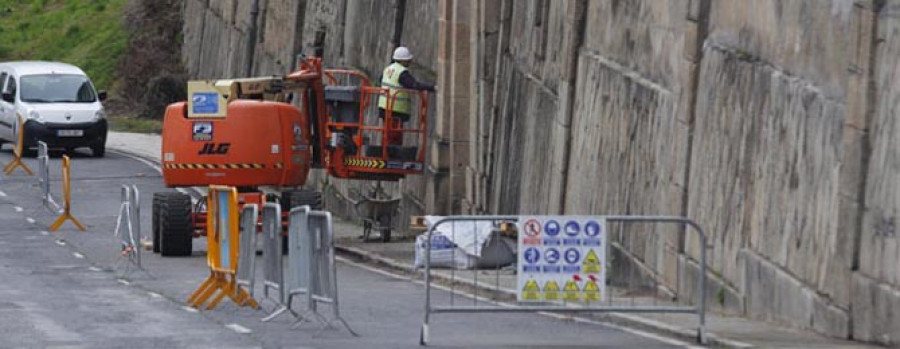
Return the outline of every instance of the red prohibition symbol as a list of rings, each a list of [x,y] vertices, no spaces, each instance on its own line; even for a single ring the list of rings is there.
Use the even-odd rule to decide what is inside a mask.
[[[541,224],[538,220],[534,219],[530,219],[524,223],[524,228],[526,236],[535,237],[540,235],[541,229]]]

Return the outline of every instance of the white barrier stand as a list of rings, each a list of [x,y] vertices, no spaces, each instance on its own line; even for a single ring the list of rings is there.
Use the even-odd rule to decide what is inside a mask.
[[[135,269],[143,272],[151,278],[155,278],[150,272],[143,268],[141,258],[141,250],[139,244],[141,240],[140,223],[140,195],[136,186],[131,186],[123,185],[121,191],[121,204],[114,232],[114,236],[118,238],[121,247],[119,260],[114,268],[117,269],[124,264],[125,269],[122,275],[123,277],[131,274]]]
[[[258,206],[254,204],[250,204],[243,207],[240,217],[240,235],[239,256],[236,276],[238,285],[246,288],[249,295],[253,299],[255,284],[255,262],[256,258],[255,254],[256,244],[256,227],[259,211]]]
[[[305,294],[306,298],[304,314],[311,316],[303,316],[293,326],[299,325],[304,319],[311,317],[319,321],[323,325],[322,329],[333,328],[333,324],[337,322],[341,324],[354,336],[359,336],[340,315],[334,247],[332,218],[329,212],[310,210],[309,205],[291,209],[289,229],[289,278],[290,286],[287,293],[287,304],[290,309],[294,295]],[[332,309],[332,318],[327,318],[319,312],[318,307],[319,303],[330,304]]]
[[[45,208],[57,214],[62,213],[63,209],[53,198],[50,189],[49,166],[49,152],[47,144],[42,141],[38,141],[38,154],[39,170],[38,179],[42,194],[42,202]]]

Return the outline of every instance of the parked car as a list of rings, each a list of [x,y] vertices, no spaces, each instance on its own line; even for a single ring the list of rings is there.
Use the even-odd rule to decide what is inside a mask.
[[[91,81],[81,69],[72,65],[53,62],[25,61],[0,63],[0,136],[0,143],[15,143],[19,132],[24,132],[24,149],[37,148],[37,141],[43,141],[51,148],[63,148],[70,152],[79,147],[89,147],[96,158],[104,156],[108,126],[105,111],[101,103],[106,97],[106,91],[96,91]],[[25,124],[20,131],[20,118]]]

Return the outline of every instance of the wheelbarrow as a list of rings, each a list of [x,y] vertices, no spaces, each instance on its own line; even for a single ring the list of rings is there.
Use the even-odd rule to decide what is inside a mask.
[[[400,199],[383,199],[363,198],[355,203],[354,207],[357,214],[363,221],[363,241],[368,243],[372,231],[380,232],[381,242],[389,242],[391,238],[391,231],[393,227],[393,216],[398,212]]]

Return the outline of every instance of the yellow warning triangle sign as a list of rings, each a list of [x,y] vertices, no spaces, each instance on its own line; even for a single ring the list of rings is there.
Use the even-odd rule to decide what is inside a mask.
[[[533,279],[526,282],[522,290],[522,299],[527,300],[539,300],[541,291],[539,285]]]
[[[555,281],[547,281],[543,289],[544,296],[544,300],[560,300],[560,295],[559,293],[560,289],[558,283]]]
[[[600,301],[600,292],[599,287],[595,281],[590,281],[586,283],[586,284],[583,290],[585,301]]]
[[[564,299],[568,301],[578,301],[580,298],[580,291],[578,285],[574,281],[570,280],[565,284],[564,289]]]
[[[584,273],[593,274],[600,273],[601,267],[600,261],[597,255],[593,249],[591,249],[586,256],[583,262],[582,269]]]

